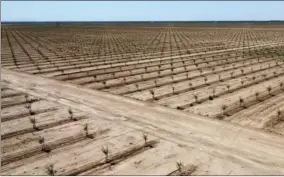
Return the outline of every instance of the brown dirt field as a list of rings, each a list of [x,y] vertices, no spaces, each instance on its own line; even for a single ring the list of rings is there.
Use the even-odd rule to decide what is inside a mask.
[[[218,28],[189,26],[174,27],[154,26],[106,26],[63,26],[58,27],[46,26],[3,26],[1,33],[1,174],[6,175],[280,175],[284,173],[284,32],[280,26],[266,25],[260,26],[255,24],[250,27],[222,26],[220,23]]]
[[[6,145],[9,151],[4,153],[4,157],[14,161],[2,166],[2,174],[11,174],[42,175],[46,174],[43,166],[49,163],[54,164],[58,175],[83,174],[112,174],[116,175],[123,174],[160,174],[167,175],[176,170],[176,162],[181,161],[186,165],[196,165],[197,169],[192,174],[266,174],[283,174],[283,140],[282,136],[265,133],[217,120],[211,120],[192,114],[166,108],[148,103],[140,102],[117,96],[76,86],[39,77],[14,72],[2,69],[2,81],[10,88],[27,93],[39,98],[48,100],[79,111],[87,113],[89,118],[67,123],[44,130],[37,131],[34,135],[20,135],[14,140],[10,138],[1,143],[4,150]],[[143,139],[140,131],[145,131],[149,133],[149,142],[154,141],[158,143],[149,149],[144,147],[144,153],[140,152],[134,156],[126,156],[127,152],[136,147],[143,145]],[[100,135],[96,135],[95,139],[86,138],[79,141],[80,130],[86,122],[90,122],[90,135],[93,129],[108,130]],[[114,158],[120,154],[125,153],[121,158],[117,159],[113,165],[104,163],[104,157],[100,147],[109,145],[110,150],[109,159]],[[44,136],[48,145],[53,149],[49,154],[40,151],[40,145],[36,141],[36,136]],[[69,137],[77,135],[77,141],[64,145],[57,145]],[[24,159],[12,160],[29,151],[34,153]],[[107,126],[101,126],[105,121]],[[11,148],[12,143],[16,150]],[[257,160],[261,157],[262,161]]]

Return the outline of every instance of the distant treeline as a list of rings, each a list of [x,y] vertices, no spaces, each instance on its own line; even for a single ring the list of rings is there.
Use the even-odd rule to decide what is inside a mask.
[[[233,24],[261,24],[284,24],[284,21],[276,20],[272,20],[270,21],[110,21],[106,22],[96,21],[75,21],[77,22],[71,21],[63,21],[35,22],[29,21],[31,22],[1,22],[2,25],[44,25],[59,26],[64,25],[62,26],[69,25],[119,25],[133,25],[131,24],[140,25],[172,25],[170,24],[182,25],[195,24],[193,25],[200,24],[204,25],[208,24],[212,25],[213,24],[222,24],[226,25]]]

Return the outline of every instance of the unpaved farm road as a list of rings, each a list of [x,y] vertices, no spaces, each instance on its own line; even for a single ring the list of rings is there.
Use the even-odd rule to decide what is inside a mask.
[[[159,137],[161,140],[173,143],[187,150],[189,158],[188,161],[193,162],[201,166],[196,174],[231,175],[284,175],[284,138],[279,135],[272,134],[222,121],[210,119],[193,114],[163,107],[155,104],[138,101],[104,92],[89,89],[63,82],[53,80],[23,73],[20,73],[1,68],[2,82],[6,84],[10,88],[52,101],[87,112],[91,115],[102,117],[118,124],[146,131],[153,136]],[[113,174],[127,174],[127,170],[135,167],[131,166],[122,166],[118,172]],[[150,168],[145,167],[143,174],[153,174],[154,172],[146,171]],[[159,170],[155,174],[165,175],[163,171]],[[175,165],[175,161],[170,163]],[[167,167],[165,166],[165,172]]]

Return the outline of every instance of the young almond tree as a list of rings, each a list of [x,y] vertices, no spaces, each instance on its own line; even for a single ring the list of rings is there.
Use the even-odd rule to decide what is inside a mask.
[[[28,110],[30,115],[34,115],[35,113],[32,109],[32,103],[27,103],[29,104],[25,106]]]
[[[200,71],[200,75],[204,74],[203,73],[203,70],[202,69],[198,70]]]
[[[193,85],[191,82],[190,82],[188,85],[190,88],[191,90]]]
[[[143,136],[144,142],[145,146],[147,143],[148,137],[148,133],[143,133],[142,138]]]
[[[137,83],[135,84],[136,90],[137,92],[139,89],[139,87]]]
[[[198,96],[195,92],[194,94],[195,102],[198,103]]]
[[[84,126],[84,129],[83,129],[85,132],[85,136],[88,138],[93,139],[94,137],[94,135],[89,133],[89,127],[87,122]]]
[[[154,92],[154,90],[150,90],[151,96],[152,94],[152,99],[155,99]]]
[[[260,99],[258,98],[259,96],[259,92],[255,92],[255,96],[257,101]]]
[[[277,72],[275,70],[273,73],[275,77],[277,73]]]
[[[277,111],[277,119],[280,120],[281,114],[282,112],[279,108]]]
[[[218,75],[219,81],[222,81],[221,76],[222,75]]]
[[[230,85],[226,85],[228,92],[230,89]]]
[[[45,166],[47,174],[50,176],[55,176],[56,170],[54,169],[54,165],[52,164]]]
[[[233,78],[234,72],[230,72],[231,78]]]
[[[76,121],[78,120],[75,118],[74,118],[73,112],[71,108],[68,109],[68,113],[69,115],[71,120]]]
[[[175,88],[176,87],[172,86],[172,94],[175,94]]]
[[[241,97],[239,97],[240,106],[242,107],[244,102],[244,99]]]
[[[32,122],[33,128],[34,130],[38,131],[41,130],[37,127],[36,123],[36,119],[33,117],[34,118],[29,117],[31,124]]]
[[[204,81],[206,85],[207,83],[207,79],[208,81],[207,77],[204,77]]]
[[[105,155],[105,161],[108,162],[108,160],[109,148],[107,147],[102,146],[101,150]]]
[[[45,138],[43,137],[39,137],[39,141],[38,139],[39,144],[41,144],[42,151],[49,153],[51,150],[51,148],[46,144],[45,143]]]
[[[269,93],[270,96],[271,94],[271,92],[272,88],[273,87],[269,86],[268,85],[267,90]]]
[[[283,82],[280,82],[279,84],[282,91],[284,89],[283,86]]]
[[[228,107],[227,105],[222,105],[222,107],[221,107],[223,111],[223,115],[225,115],[225,112]]]
[[[216,89],[217,88],[213,88],[212,90],[212,94],[213,98],[215,97]]]
[[[26,102],[29,103],[30,103],[29,95],[27,94],[26,93],[25,98]]]
[[[182,162],[180,161],[181,162],[176,162],[177,170],[181,173],[184,166]]]
[[[157,85],[157,80],[154,80],[155,86],[155,87],[159,87]]]

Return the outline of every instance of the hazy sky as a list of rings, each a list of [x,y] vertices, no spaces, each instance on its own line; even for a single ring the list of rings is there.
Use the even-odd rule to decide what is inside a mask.
[[[284,20],[284,1],[202,1],[112,1],[61,1],[59,2],[53,1],[1,1],[1,20],[4,21],[153,21],[164,20],[168,21],[183,20],[231,20]]]

